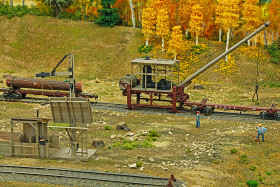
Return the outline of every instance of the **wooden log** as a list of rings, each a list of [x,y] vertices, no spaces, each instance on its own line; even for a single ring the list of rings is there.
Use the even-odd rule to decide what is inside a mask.
[[[8,76],[6,79],[6,84],[8,87],[12,87],[16,89],[21,88],[31,88],[35,89],[54,90],[60,90],[69,91],[69,83],[67,82],[53,80],[41,79],[37,79],[27,78],[12,76]],[[77,82],[76,85],[76,92],[81,92],[83,91],[82,84],[83,83]]]

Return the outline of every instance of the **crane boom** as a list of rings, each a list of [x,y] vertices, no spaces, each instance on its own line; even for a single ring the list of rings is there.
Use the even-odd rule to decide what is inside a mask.
[[[228,50],[223,53],[219,56],[207,64],[192,75],[180,83],[179,86],[180,86],[184,85],[188,83],[202,73],[212,66],[224,57],[233,51],[245,42],[250,39],[257,34],[267,27],[271,24],[270,20],[269,22],[265,22],[264,24],[249,35],[233,46]]]

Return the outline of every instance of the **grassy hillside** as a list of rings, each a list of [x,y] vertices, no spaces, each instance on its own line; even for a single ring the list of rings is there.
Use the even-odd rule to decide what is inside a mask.
[[[139,29],[125,27],[103,28],[89,22],[78,22],[67,20],[61,20],[49,17],[24,16],[23,18],[16,17],[9,20],[4,15],[0,20],[1,25],[0,30],[0,58],[2,59],[0,63],[2,72],[9,72],[15,74],[25,74],[29,77],[33,77],[35,72],[46,71],[50,71],[60,60],[66,54],[71,53],[75,55],[75,67],[77,78],[95,79],[96,77],[100,78],[111,79],[118,78],[126,74],[129,63],[137,54],[137,46],[140,45],[139,34]]]
[[[136,57],[140,57],[137,51],[138,47],[142,44],[140,28],[119,27],[107,28],[97,26],[90,22],[73,21],[64,19],[62,20],[50,17],[38,17],[29,15],[20,18],[16,17],[9,19],[4,16],[0,17],[0,58],[1,74],[6,73],[10,73],[14,75],[28,77],[34,77],[36,73],[44,71],[50,72],[65,54],[72,53],[75,55],[75,69],[77,81],[84,82],[86,86],[86,92],[96,93],[99,94],[100,101],[124,103],[125,99],[122,97],[118,87],[118,80],[130,72],[130,61]],[[211,102],[219,103],[252,105],[251,98],[254,92],[254,88],[256,80],[256,60],[251,58],[243,51],[240,48],[232,54],[236,60],[237,69],[236,73],[228,77],[222,76],[217,72],[220,63],[218,63],[198,77],[194,84],[202,84],[206,89],[198,92],[192,89],[193,84],[189,86],[187,91],[191,96],[191,100],[201,100],[206,97]],[[260,100],[259,104],[262,106],[268,106],[272,103],[279,103],[279,98],[278,89],[280,85],[279,70],[279,66],[267,62],[269,58],[265,51],[261,50],[263,58],[260,62],[259,75],[259,90]],[[200,43],[206,44],[207,50],[198,56],[200,62],[191,64],[190,74],[194,72],[223,52],[225,48],[225,44],[206,40],[207,39],[200,39]],[[67,64],[65,63],[57,71],[64,71]],[[94,81],[97,78],[103,82],[99,85]]]

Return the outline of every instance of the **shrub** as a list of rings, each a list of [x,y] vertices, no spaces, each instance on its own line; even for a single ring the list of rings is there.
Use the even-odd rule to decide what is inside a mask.
[[[213,160],[213,164],[219,164],[221,162],[219,160],[215,160],[214,162]]]
[[[258,186],[258,182],[254,180],[250,180],[246,181],[246,184],[250,187],[257,187]]]
[[[111,130],[111,127],[107,125],[103,128],[105,128],[105,130]]]
[[[267,176],[268,175],[271,175],[271,172],[266,171]]]
[[[144,164],[140,161],[141,162],[137,162],[136,165],[138,167],[142,167],[143,165]]]
[[[250,170],[255,171],[256,170],[256,166],[250,166]]]
[[[151,131],[149,131],[149,136],[152,137],[160,137],[161,135],[157,132],[153,130]]]
[[[248,163],[247,156],[248,155],[244,154],[240,156],[241,162],[242,163],[247,164]]]
[[[280,38],[278,38],[278,40],[272,44],[268,46],[267,47],[268,52],[270,53],[271,57],[270,61],[271,63],[280,64]]]
[[[230,150],[231,154],[236,154],[237,153],[237,149],[234,148]]]

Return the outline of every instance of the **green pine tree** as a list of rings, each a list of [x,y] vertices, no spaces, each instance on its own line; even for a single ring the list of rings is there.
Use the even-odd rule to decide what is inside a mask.
[[[101,0],[100,4],[102,5],[102,9],[98,10],[98,11],[100,15],[98,19],[96,19],[95,23],[101,26],[108,26],[112,27],[120,22],[120,17],[118,13],[118,9],[114,8],[112,8],[112,5],[117,1],[115,0]]]

